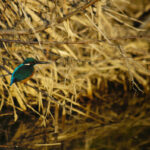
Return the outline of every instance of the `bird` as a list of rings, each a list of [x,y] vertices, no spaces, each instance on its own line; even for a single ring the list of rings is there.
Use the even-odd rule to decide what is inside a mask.
[[[34,66],[37,64],[49,64],[50,62],[39,61],[31,57],[30,58],[26,58],[23,63],[19,65],[19,66],[15,68],[13,72],[11,77],[10,86],[14,83],[19,82],[25,83],[33,76],[34,72]]]

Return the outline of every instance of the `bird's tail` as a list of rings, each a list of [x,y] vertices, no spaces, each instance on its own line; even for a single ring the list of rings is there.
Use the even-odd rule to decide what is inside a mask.
[[[10,83],[10,87],[14,82],[14,78],[12,78]]]

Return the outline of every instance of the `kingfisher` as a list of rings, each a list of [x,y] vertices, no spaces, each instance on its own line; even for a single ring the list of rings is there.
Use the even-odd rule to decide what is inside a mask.
[[[22,81],[20,82],[25,83],[33,76],[34,72],[34,65],[39,64],[49,64],[50,62],[39,61],[33,58],[26,58],[23,63],[19,65],[19,66],[15,68],[14,72],[12,74],[11,79],[10,86],[14,83]]]

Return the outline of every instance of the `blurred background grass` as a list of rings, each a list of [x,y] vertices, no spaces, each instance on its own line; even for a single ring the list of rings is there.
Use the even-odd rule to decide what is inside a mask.
[[[4,1],[0,0],[0,65],[13,72],[14,68],[21,63],[28,57],[33,57],[39,60],[50,61],[54,62],[50,65],[39,65],[35,66],[35,73],[32,79],[26,85],[19,83],[9,86],[10,80],[10,76],[4,76],[8,73],[2,67],[0,70],[1,74],[0,83],[0,118],[1,148],[12,149],[16,146],[26,149],[93,149],[147,149],[150,147],[148,134],[150,122],[149,117],[150,103],[149,105],[150,61],[150,46],[149,42],[150,34],[150,25],[149,21],[150,15],[150,5],[149,0],[105,0],[101,1],[95,0],[75,0],[77,1],[57,0],[52,1],[46,0],[24,0]]]

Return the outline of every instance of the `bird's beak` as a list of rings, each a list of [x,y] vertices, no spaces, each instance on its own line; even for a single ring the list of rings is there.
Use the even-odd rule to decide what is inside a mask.
[[[37,61],[36,64],[51,64],[52,62],[41,61]]]

